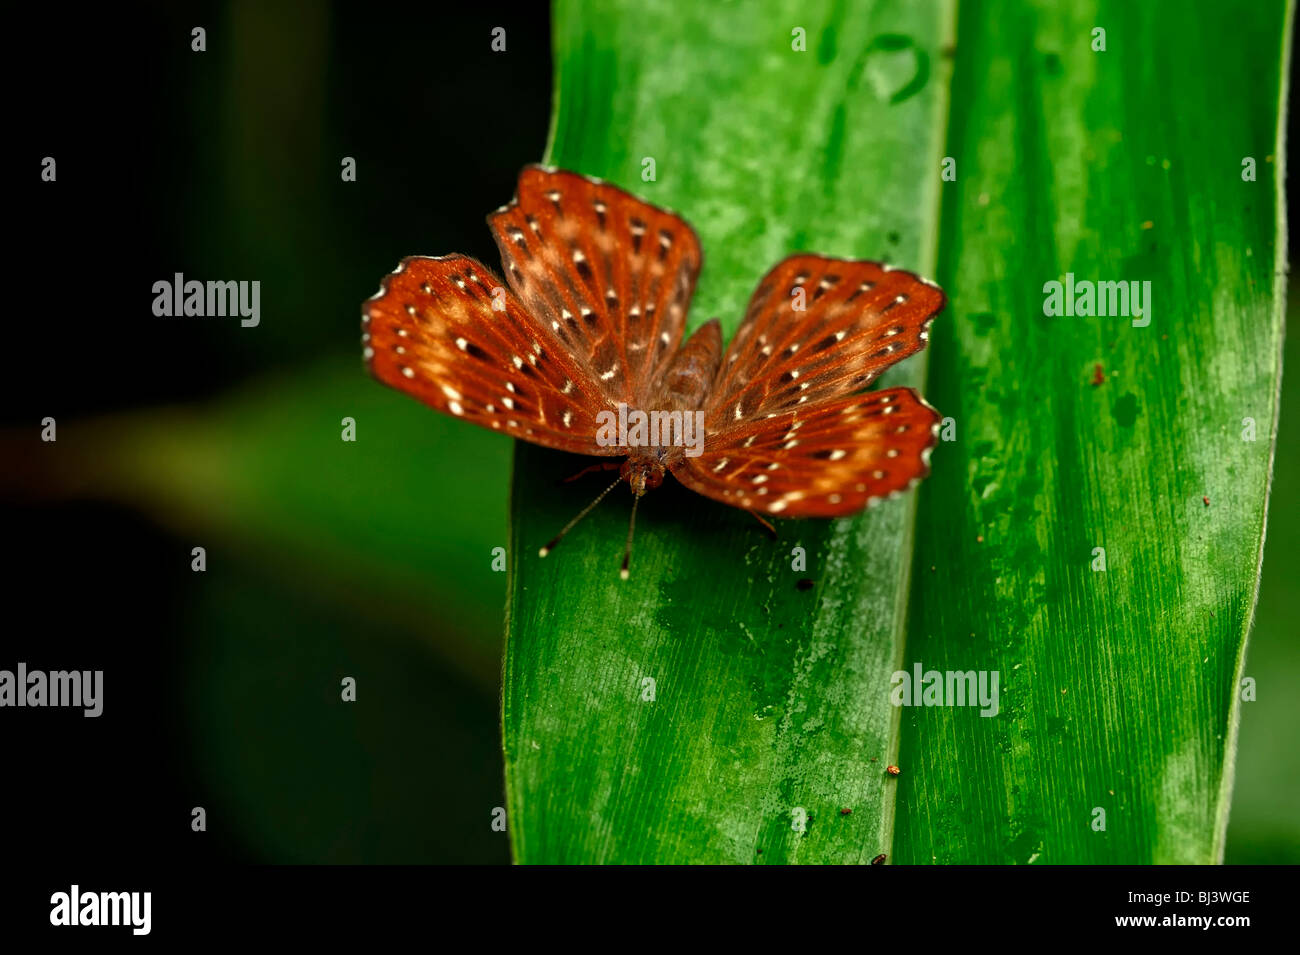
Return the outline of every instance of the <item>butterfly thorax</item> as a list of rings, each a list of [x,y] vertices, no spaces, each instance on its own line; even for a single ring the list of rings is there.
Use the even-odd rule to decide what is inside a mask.
[[[652,409],[694,411],[702,407],[720,365],[722,346],[720,324],[717,319],[711,319],[692,334],[676,353],[658,378],[652,391]]]
[[[621,474],[638,496],[661,485],[666,471],[678,465],[693,450],[699,454],[704,440],[701,410],[720,365],[722,346],[720,324],[715,318],[701,326],[674,355],[649,391],[652,396],[646,403],[648,413],[672,414],[676,422],[684,421],[685,416],[697,415],[699,428],[695,418],[685,422],[685,429],[649,430],[653,440],[646,446],[634,448],[622,467]]]

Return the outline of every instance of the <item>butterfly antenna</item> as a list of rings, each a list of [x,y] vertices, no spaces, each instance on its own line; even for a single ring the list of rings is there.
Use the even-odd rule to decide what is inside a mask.
[[[767,520],[755,511],[749,509],[749,512],[767,531],[773,540],[778,539],[778,535],[774,526]]]
[[[564,536],[586,516],[624,479],[620,476],[617,480],[603,491],[587,506],[570,521],[563,528],[553,539],[540,549],[539,556],[545,558]]]
[[[637,506],[640,499],[640,495],[634,496],[624,556],[620,572],[621,579],[625,580],[629,579],[630,573],[629,569]]]

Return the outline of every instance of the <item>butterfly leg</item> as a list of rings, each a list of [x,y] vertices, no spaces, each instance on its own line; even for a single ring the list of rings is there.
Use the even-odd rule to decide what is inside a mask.
[[[622,461],[605,461],[600,463],[589,466],[563,479],[557,483],[561,484],[566,483],[571,483],[591,473],[621,469]]]
[[[777,539],[778,536],[775,527],[767,520],[755,511],[749,510],[748,512],[767,530],[773,540]]]

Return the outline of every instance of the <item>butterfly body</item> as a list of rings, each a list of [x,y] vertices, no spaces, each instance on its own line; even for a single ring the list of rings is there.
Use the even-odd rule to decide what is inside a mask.
[[[720,324],[717,319],[712,319],[699,328],[671,359],[652,391],[654,396],[643,411],[657,410],[668,413],[692,414],[701,411],[721,361],[722,338]],[[683,441],[673,442],[671,434],[665,436],[661,430],[650,428],[647,444],[632,451],[625,464],[623,475],[637,495],[661,485],[666,470],[674,470],[684,462],[689,450]]]
[[[651,407],[673,410],[694,411],[702,409],[721,362],[722,343],[720,322],[716,319],[712,319],[699,328],[674,356],[663,375]]]
[[[946,302],[940,288],[912,274],[873,262],[800,254],[781,260],[760,282],[726,351],[717,318],[703,324],[683,343],[687,311],[702,262],[699,240],[687,222],[610,184],[562,170],[528,166],[521,174],[515,199],[488,218],[505,266],[505,283],[480,263],[462,256],[405,259],[363,308],[363,341],[368,367],[378,379],[450,415],[547,447],[599,457],[625,457],[619,472],[638,498],[671,473],[688,488],[732,506],[783,517],[832,517],[851,514],[924,478],[940,416],[911,388],[863,391],[885,369],[925,346],[930,321]],[[617,419],[620,440],[611,440],[606,426]],[[639,430],[642,415],[652,419],[644,437]]]

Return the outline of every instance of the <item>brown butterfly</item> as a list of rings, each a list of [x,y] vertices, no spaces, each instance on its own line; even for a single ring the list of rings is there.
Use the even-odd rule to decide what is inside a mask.
[[[549,448],[624,460],[595,467],[620,470],[620,477],[541,550],[543,556],[620,481],[627,480],[635,496],[622,574],[626,578],[637,500],[670,472],[686,486],[717,501],[748,510],[771,529],[758,512],[789,517],[833,517],[851,514],[924,478],[940,417],[911,387],[861,393],[885,369],[925,346],[929,323],[946,302],[943,291],[923,278],[876,263],[801,254],[784,259],[763,278],[725,355],[718,319],[705,322],[682,344],[686,314],[701,266],[700,241],[685,220],[604,182],[561,170],[530,165],[520,174],[516,199],[488,217],[506,269],[506,283],[474,259],[458,255],[405,258],[363,307],[363,341],[366,364],[378,379],[443,412]]]

